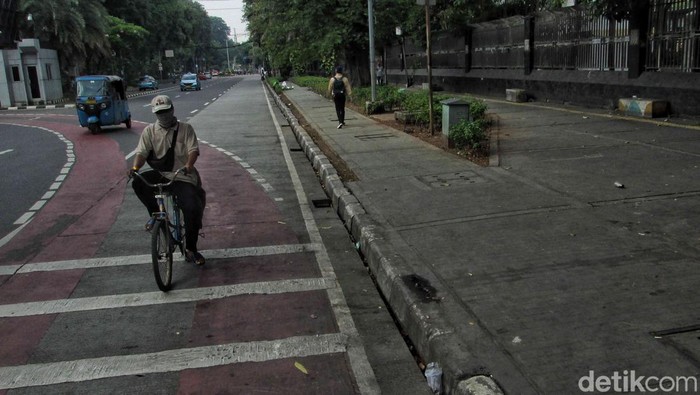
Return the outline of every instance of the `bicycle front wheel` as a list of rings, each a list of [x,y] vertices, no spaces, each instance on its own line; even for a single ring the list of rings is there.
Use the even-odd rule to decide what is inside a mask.
[[[156,220],[152,232],[152,260],[155,279],[159,289],[164,292],[170,290],[171,286],[173,258],[172,239],[167,222],[162,220]]]

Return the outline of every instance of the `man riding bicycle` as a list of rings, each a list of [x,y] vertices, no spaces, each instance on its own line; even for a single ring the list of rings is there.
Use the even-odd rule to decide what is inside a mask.
[[[205,259],[198,251],[197,246],[199,231],[202,226],[202,220],[205,203],[205,195],[199,175],[194,165],[199,155],[198,139],[191,124],[178,121],[174,114],[174,109],[171,99],[165,95],[158,95],[151,101],[152,111],[157,116],[157,122],[150,124],[144,128],[135,151],[133,165],[129,172],[130,177],[146,163],[153,169],[140,174],[152,184],[167,182],[172,179],[177,169],[184,169],[184,174],[179,174],[169,189],[176,199],[183,213],[185,224],[186,250],[186,260],[203,266]],[[160,210],[154,197],[155,189],[148,186],[139,178],[133,178],[133,188],[140,201],[146,206],[149,215]],[[150,231],[155,223],[152,217],[145,225],[145,229]]]

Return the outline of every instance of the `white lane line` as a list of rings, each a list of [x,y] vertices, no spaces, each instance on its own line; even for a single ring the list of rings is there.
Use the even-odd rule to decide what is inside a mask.
[[[150,254],[139,255],[95,258],[76,260],[68,260],[48,262],[29,263],[24,265],[18,270],[6,271],[4,266],[0,266],[0,275],[9,275],[15,273],[25,273],[83,269],[90,269],[119,266],[138,265],[150,263],[152,258]],[[275,245],[255,247],[248,247],[228,249],[208,250],[202,252],[209,259],[224,259],[259,256],[291,254],[307,252],[315,252],[321,247],[313,244],[291,244],[289,245]]]
[[[340,286],[326,289],[329,300],[341,333],[346,334],[350,338],[347,353],[349,361],[361,394],[377,394],[381,393],[376,377],[368,360],[366,353]],[[267,89],[262,86],[268,105],[268,109],[278,135],[281,150],[288,169],[310,240],[322,247],[315,253],[319,268],[324,278],[332,279],[336,278],[331,262],[312,212],[301,181],[290,154],[283,131],[278,122]]]
[[[25,213],[12,224],[17,225],[22,225],[26,223],[31,219],[34,214],[35,213],[30,211]]]
[[[60,133],[56,131],[43,127],[30,126],[22,124],[6,123],[0,123],[3,125],[9,125],[27,128],[34,128],[52,133],[61,141],[66,145],[66,155],[67,159],[56,180],[49,188],[48,192],[44,194],[44,198],[37,202],[26,212],[19,217],[13,224],[21,226],[3,237],[1,246],[6,244],[23,229],[26,224],[33,218],[34,214],[42,208],[46,202],[61,185],[62,182],[70,171],[75,160],[75,156],[73,150],[73,143]],[[7,150],[0,153],[2,154],[13,150]]]
[[[196,109],[192,111],[189,113],[193,114],[199,111],[200,110]]]
[[[243,295],[260,294],[274,294],[323,290],[338,286],[334,280],[322,278],[307,278],[253,283],[247,283],[219,286],[176,290],[165,293],[160,291],[91,297],[63,299],[0,305],[0,317],[19,317],[89,311],[108,309],[127,308],[178,303],[195,302],[205,300],[211,300]]]
[[[6,149],[8,150],[0,151],[0,155],[12,152],[14,150],[12,149]]]
[[[207,102],[206,102],[205,101],[204,106],[207,106],[211,103]]]
[[[105,357],[29,365],[0,367],[0,389],[10,389],[34,386],[43,386],[71,382],[78,382],[116,377],[171,372],[249,362],[262,362],[281,359],[340,353],[345,353],[348,341],[347,336],[338,333],[309,336],[299,336],[276,340],[245,342],[178,349],[151,353]]]
[[[0,249],[5,245],[21,231],[31,220],[31,219],[23,224],[8,234],[1,239],[0,240]],[[11,265],[11,266],[6,265],[2,265],[0,268],[0,275],[12,275],[20,266]]]

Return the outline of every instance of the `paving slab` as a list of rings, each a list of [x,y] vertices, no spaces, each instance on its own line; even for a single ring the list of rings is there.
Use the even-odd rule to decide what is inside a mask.
[[[697,338],[700,328],[697,260],[700,254],[696,241],[700,238],[700,180],[696,176],[699,164],[700,128],[673,122],[658,123],[615,116],[598,111],[488,100],[489,112],[497,118],[501,167],[480,167],[350,111],[353,126],[338,130],[328,116],[329,100],[297,86],[285,94],[285,100],[292,103],[314,129],[356,173],[359,180],[344,184],[365,211],[351,219],[353,235],[358,239],[380,287],[422,355],[443,365],[448,393],[466,387],[467,377],[488,376],[506,393],[577,394],[579,380],[593,371],[599,376],[635,370],[638,375],[698,377]]]

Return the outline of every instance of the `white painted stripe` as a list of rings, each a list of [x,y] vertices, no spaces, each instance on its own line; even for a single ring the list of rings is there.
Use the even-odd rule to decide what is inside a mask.
[[[78,382],[116,377],[171,372],[249,362],[260,362],[290,358],[298,358],[316,355],[325,355],[345,352],[348,340],[344,334],[334,333],[310,336],[299,336],[276,340],[234,343],[162,351],[151,353],[94,358],[78,360],[4,367],[0,367],[0,389],[9,389],[36,386],[43,386],[71,382]]]
[[[347,353],[349,361],[361,394],[380,394],[381,392],[372,368],[368,361],[367,356],[354,323],[348,306],[340,287],[328,288],[327,293],[341,333],[347,334],[350,339]],[[289,171],[303,218],[311,241],[321,246],[320,250],[316,252],[316,256],[319,268],[324,278],[335,278],[335,274],[320,234],[299,176],[287,146],[285,137],[275,115],[267,90],[263,86],[263,90],[267,100],[268,108],[278,136],[281,150]]]
[[[18,317],[111,309],[118,308],[125,308],[211,300],[243,295],[258,294],[273,294],[322,290],[338,286],[334,280],[321,278],[309,278],[305,279],[292,279],[276,281],[238,284],[176,290],[165,293],[158,291],[142,293],[52,300],[4,305],[0,305],[0,317]]]
[[[28,210],[33,211],[37,211],[41,209],[43,207],[46,202],[46,200],[39,200]]]
[[[250,168],[251,166],[246,162],[240,161],[239,164],[244,168]]]
[[[274,190],[274,188],[268,183],[264,183],[266,184],[262,184],[263,189],[267,192],[270,192]]]
[[[258,173],[255,169],[251,168],[248,168],[247,170],[251,175],[258,174]]]
[[[5,236],[0,240],[0,249],[5,245],[21,231],[32,219],[24,223],[16,229],[11,232]],[[0,275],[9,275],[14,274],[14,268],[11,272],[7,272],[6,269],[11,269],[11,266],[0,266]]]
[[[278,197],[273,199],[277,202],[285,201],[283,200],[285,199]]]
[[[135,155],[136,155],[136,151],[135,150],[129,153],[129,154],[125,156],[125,159],[128,160]]]
[[[14,150],[12,149],[6,149],[8,150],[0,151],[0,155],[12,152]]]
[[[34,212],[26,212],[18,219],[12,224],[17,225],[21,225],[27,223],[34,214]]]
[[[226,150],[222,148],[221,149],[220,147],[216,149],[221,152],[225,152]]]
[[[199,111],[200,110],[196,109],[192,111],[189,113],[193,114]]]
[[[106,267],[136,265],[150,263],[152,258],[150,254],[140,255],[94,258],[78,260],[68,260],[48,262],[28,263],[23,266],[17,273],[28,273],[35,272],[101,268]],[[200,251],[209,259],[221,259],[260,256],[290,254],[306,252],[316,252],[321,246],[310,244],[292,244],[290,245],[278,245],[255,247],[245,247],[241,248],[212,250]]]
[[[75,156],[73,150],[73,143],[60,133],[56,131],[47,128],[20,124],[9,124],[11,125],[30,128],[34,128],[52,133],[53,134],[58,137],[58,139],[66,144],[66,151],[67,161],[63,168],[60,171],[60,175],[56,177],[56,181],[49,187],[49,191],[44,194],[46,195],[53,196],[54,191],[58,189],[61,185],[61,181],[65,179],[66,175],[70,170],[75,160]],[[31,211],[24,214],[12,224],[21,226],[17,229],[3,237],[1,246],[6,244],[21,231],[24,227],[31,219],[35,211],[39,210],[45,203],[40,201],[34,204],[34,206],[30,209]]]
[[[55,193],[55,191],[48,191],[43,195],[41,199],[46,200],[50,199]]]
[[[211,103],[207,102],[206,102],[205,101],[204,106],[207,106]]]
[[[237,156],[233,156],[233,159],[239,162],[243,161],[241,160],[243,159]]]

